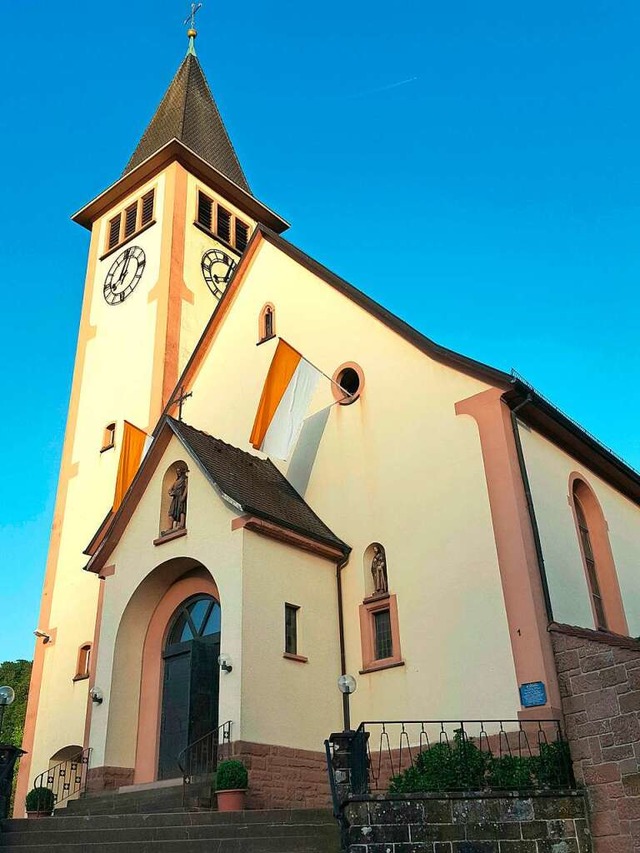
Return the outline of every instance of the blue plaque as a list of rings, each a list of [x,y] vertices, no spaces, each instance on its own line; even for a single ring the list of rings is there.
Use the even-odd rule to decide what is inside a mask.
[[[524,708],[546,705],[547,700],[547,696],[544,682],[532,682],[520,685],[519,690],[521,703]]]

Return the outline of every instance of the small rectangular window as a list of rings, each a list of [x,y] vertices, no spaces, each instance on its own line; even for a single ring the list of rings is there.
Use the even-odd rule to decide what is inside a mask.
[[[385,609],[373,613],[374,624],[375,659],[379,660],[392,657],[393,652],[390,611]]]
[[[101,452],[113,448],[115,443],[115,434],[116,426],[115,422],[107,425],[104,430],[103,435],[103,440],[101,450]]]
[[[154,205],[154,190],[151,190],[142,197],[142,209],[141,226],[143,227],[150,223],[153,219]]]
[[[121,218],[121,214],[110,220],[109,225],[108,248],[110,249],[114,247],[118,244],[119,240]]]
[[[227,243],[230,243],[231,237],[231,214],[222,207],[218,206],[217,213],[217,235]]]
[[[235,245],[239,252],[244,252],[248,242],[248,226],[244,223],[236,219],[235,226]]]
[[[125,213],[125,227],[124,238],[126,239],[135,233],[136,229],[137,215],[138,204],[137,202],[127,207]]]
[[[198,223],[208,230],[212,231],[212,211],[213,201],[200,192],[198,194],[198,204],[197,219]]]
[[[298,607],[290,604],[285,604],[285,653],[295,655],[297,655],[297,625]]]

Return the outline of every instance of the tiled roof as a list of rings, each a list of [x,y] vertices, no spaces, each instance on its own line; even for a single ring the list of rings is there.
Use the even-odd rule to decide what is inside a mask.
[[[123,174],[127,174],[173,139],[177,139],[244,190],[250,192],[246,179],[200,65],[196,56],[190,53],[186,56],[138,145]]]
[[[349,550],[348,546],[326,526],[270,460],[263,459],[241,450],[187,424],[167,417],[171,428],[186,448],[200,463],[206,473],[221,491],[241,507],[244,512],[281,525],[288,529],[345,551]]]

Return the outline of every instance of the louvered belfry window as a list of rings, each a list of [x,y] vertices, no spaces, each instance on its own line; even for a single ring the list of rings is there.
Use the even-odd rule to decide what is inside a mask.
[[[219,237],[227,243],[231,243],[231,214],[222,207],[218,206],[217,215],[217,225],[216,232]]]
[[[213,204],[212,200],[207,197],[203,193],[199,192],[198,197],[198,206],[197,219],[198,223],[208,230],[212,231],[212,218]]]
[[[126,207],[124,211],[109,220],[106,251],[110,251],[129,239],[147,226],[153,223],[155,190],[152,189]]]
[[[153,219],[154,203],[154,189],[142,196],[142,211],[141,226],[143,227],[150,223]]]
[[[108,250],[118,245],[119,241],[121,214],[120,214],[109,221]]]
[[[244,252],[248,242],[248,228],[246,224],[236,219],[235,228],[235,245],[239,252]]]
[[[136,229],[137,213],[138,206],[137,202],[128,207],[125,212],[125,230],[124,237],[126,239],[135,233]]]
[[[197,204],[196,223],[211,234],[218,237],[226,244],[237,249],[240,254],[245,251],[250,235],[250,227],[235,215],[217,203],[202,192],[198,191]]]

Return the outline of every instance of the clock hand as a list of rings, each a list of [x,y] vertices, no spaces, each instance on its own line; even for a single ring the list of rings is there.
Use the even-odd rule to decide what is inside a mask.
[[[230,264],[226,275],[223,281],[227,284],[235,268],[235,264]]]

